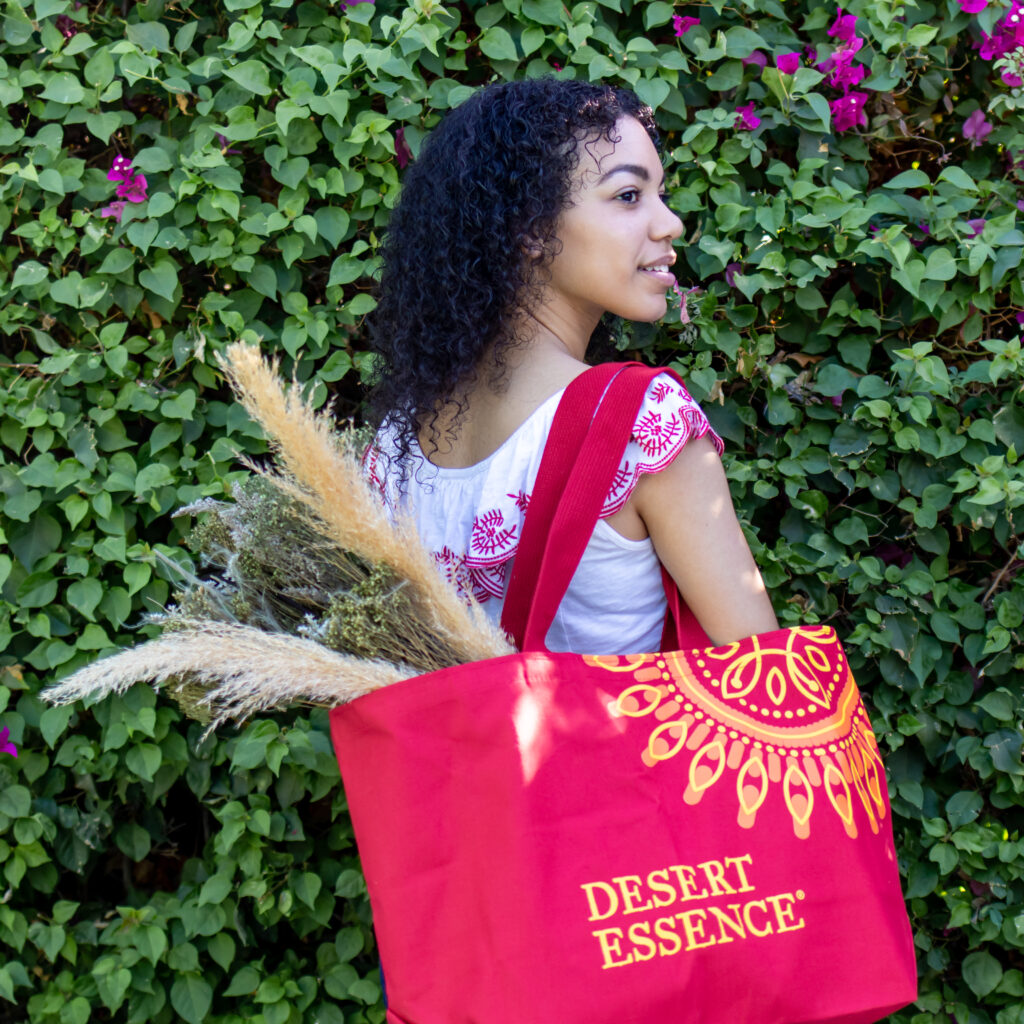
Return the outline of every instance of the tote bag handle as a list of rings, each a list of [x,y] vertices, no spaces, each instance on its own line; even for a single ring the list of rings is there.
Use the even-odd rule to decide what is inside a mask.
[[[661,372],[675,373],[634,363],[609,363],[588,370],[569,384],[556,412],[531,497],[504,604],[502,624],[520,650],[545,650],[544,640],[592,534],[630,438],[635,419],[652,378]],[[673,579],[663,568],[662,577],[668,604],[662,649],[709,646],[710,641],[683,600]]]

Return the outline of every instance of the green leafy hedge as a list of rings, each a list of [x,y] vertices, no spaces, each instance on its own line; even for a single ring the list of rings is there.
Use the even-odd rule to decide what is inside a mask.
[[[783,622],[833,621],[841,631],[888,757],[897,838],[921,966],[921,997],[897,1022],[1024,1023],[1024,769],[1021,765],[1024,453],[1021,256],[1024,251],[1024,56],[1020,0],[856,0],[841,15],[828,0],[746,0],[674,7],[658,0],[357,3],[160,0],[147,4],[5,0],[0,38],[0,492],[0,707],[19,756],[0,752],[0,992],[12,1021],[381,1022],[383,1018],[368,905],[322,714],[278,716],[204,742],[173,704],[143,688],[87,708],[47,710],[36,694],[45,683],[149,631],[144,614],[164,603],[187,555],[176,507],[226,490],[238,452],[261,452],[260,436],[228,396],[213,357],[229,340],[258,340],[343,415],[358,412],[377,247],[406,164],[443,111],[492,78],[548,74],[626,82],[654,107],[664,133],[671,198],[686,223],[678,267],[687,305],[674,324],[623,329],[619,349],[680,367],[730,446],[725,465]]]

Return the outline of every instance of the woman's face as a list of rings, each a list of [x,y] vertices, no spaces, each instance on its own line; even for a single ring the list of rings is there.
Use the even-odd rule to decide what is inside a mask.
[[[676,259],[671,242],[682,233],[682,221],[665,205],[662,192],[664,175],[656,149],[644,128],[632,116],[619,119],[613,133],[618,142],[602,139],[582,147],[574,184],[573,204],[561,214],[556,231],[561,247],[552,261],[543,303],[547,312],[578,326],[588,336],[606,310],[629,320],[654,321],[666,314],[668,289],[676,283],[670,268]]]

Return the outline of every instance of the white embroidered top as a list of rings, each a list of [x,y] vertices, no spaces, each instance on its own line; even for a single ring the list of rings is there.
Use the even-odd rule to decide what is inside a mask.
[[[394,433],[385,424],[364,456],[365,470],[390,510],[401,508],[413,515],[421,538],[445,575],[463,595],[473,594],[496,623],[500,619],[505,590],[544,447],[562,391],[545,401],[496,451],[479,463],[463,468],[439,468],[428,461],[415,443],[404,462],[397,459]],[[644,652],[658,650],[666,607],[658,560],[650,540],[629,540],[616,531],[604,520],[624,506],[641,475],[663,470],[691,438],[709,437],[720,455],[724,445],[687,391],[667,374],[659,374],[650,383],[620,465],[596,527],[545,641],[549,650],[597,654]]]

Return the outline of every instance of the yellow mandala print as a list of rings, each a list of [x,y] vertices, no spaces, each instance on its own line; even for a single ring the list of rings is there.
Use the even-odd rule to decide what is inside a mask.
[[[632,678],[609,707],[615,716],[651,720],[646,744],[639,755],[649,768],[679,756],[688,762],[683,800],[696,805],[708,790],[727,779],[735,787],[739,825],[750,828],[773,786],[780,788],[797,837],[807,838],[814,808],[827,805],[840,818],[848,836],[857,837],[860,810],[874,833],[886,815],[885,778],[874,734],[838,639],[831,627],[800,627],[764,634],[717,648],[632,656],[587,656],[587,664]]]

